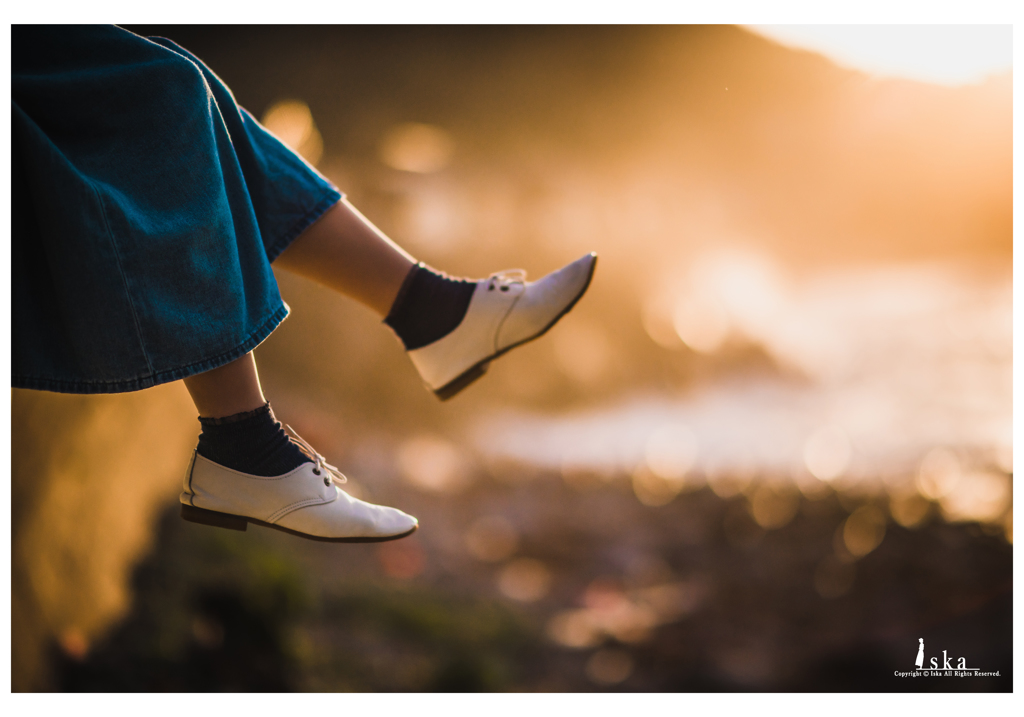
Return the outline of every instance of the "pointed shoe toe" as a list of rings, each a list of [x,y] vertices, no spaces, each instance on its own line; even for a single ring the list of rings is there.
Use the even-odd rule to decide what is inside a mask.
[[[428,345],[409,352],[410,358],[427,386],[442,400],[450,398],[481,376],[495,358],[516,347],[541,336],[574,306],[589,287],[597,262],[597,254],[590,253],[535,282],[527,282],[523,270],[511,270],[497,273],[478,282],[463,320],[451,333]]]
[[[336,485],[346,479],[333,467],[320,460],[304,464],[288,473],[270,477],[252,475],[229,469],[194,453],[184,479],[184,489],[180,497],[182,518],[193,522],[244,531],[250,522],[313,540],[331,542],[380,542],[405,537],[419,528],[417,519],[397,509],[365,502],[348,494]]]
[[[339,494],[338,499],[329,503],[314,505],[292,512],[278,520],[277,526],[297,534],[322,536],[319,539],[352,542],[376,542],[395,539],[409,535],[419,527],[417,519],[397,509],[373,504],[362,501],[336,488]]]

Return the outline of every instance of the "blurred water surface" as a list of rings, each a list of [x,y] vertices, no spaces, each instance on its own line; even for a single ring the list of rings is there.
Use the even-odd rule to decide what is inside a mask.
[[[648,318],[652,339],[684,351],[682,337],[695,330],[688,321],[718,322],[715,345],[697,342],[702,353],[724,350],[726,341],[759,345],[775,362],[777,370],[741,370],[671,393],[628,395],[610,405],[556,417],[510,412],[480,425],[476,441],[485,454],[555,469],[634,474],[647,471],[692,489],[725,475],[788,480],[810,492],[821,489],[816,479],[842,490],[906,492],[909,487],[941,501],[949,516],[999,521],[1010,507],[1012,463],[1012,284],[1008,276],[951,265],[885,265],[815,274],[798,283],[776,286],[734,258],[724,260],[718,277],[707,265],[686,277],[675,303],[675,324],[662,332],[657,322],[672,323],[673,316]],[[918,473],[928,470],[925,460],[940,448],[950,457],[949,477],[939,493]],[[712,283],[701,302],[720,311],[711,318],[702,313],[690,318],[687,292],[701,292],[702,278]],[[971,498],[986,490],[994,493],[986,499]]]

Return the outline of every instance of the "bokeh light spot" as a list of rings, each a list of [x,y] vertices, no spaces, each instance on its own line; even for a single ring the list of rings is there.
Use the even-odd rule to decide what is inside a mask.
[[[549,591],[552,578],[550,570],[540,561],[529,558],[519,558],[506,565],[500,572],[498,578],[498,587],[505,596],[521,602],[534,602],[544,597]]]
[[[379,149],[381,160],[388,166],[398,170],[416,173],[434,173],[448,166],[454,152],[454,142],[448,132],[434,125],[410,122],[394,126],[382,138]]]
[[[913,491],[890,496],[890,513],[895,521],[904,528],[912,529],[920,526],[928,516],[931,510],[931,503],[923,497]]]
[[[634,494],[640,503],[649,507],[660,507],[668,504],[680,493],[682,483],[678,481],[668,481],[654,473],[645,464],[641,464],[633,472],[631,482]]]
[[[750,503],[750,513],[759,526],[766,529],[777,529],[789,524],[796,515],[799,509],[799,494],[795,491],[763,484],[754,491]]]
[[[557,613],[551,618],[547,624],[546,630],[548,637],[561,646],[576,649],[583,649],[600,644],[603,638],[600,629],[590,620],[590,610],[565,610]]]
[[[605,577],[596,579],[589,584],[581,598],[586,608],[585,612],[590,623],[603,634],[611,636],[621,642],[630,643],[642,642],[649,637],[651,628],[658,623],[658,614],[649,606],[640,604],[627,597],[620,582],[615,579]]]
[[[687,426],[680,424],[668,424],[658,429],[648,440],[645,447],[645,458],[647,466],[653,474],[667,481],[682,484],[688,472],[693,465],[697,455],[698,447],[697,440],[693,433]]]
[[[400,470],[407,482],[419,489],[430,492],[456,492],[468,485],[470,474],[466,461],[460,450],[450,442],[437,436],[421,435],[404,441],[399,448],[397,459]]]
[[[588,660],[585,667],[586,676],[597,685],[614,685],[623,682],[632,674],[634,667],[634,662],[631,656],[625,651],[609,648],[596,651]]]
[[[317,165],[323,153],[323,143],[321,135],[313,119],[312,114],[307,104],[298,100],[286,100],[276,103],[267,110],[262,119],[262,124],[282,141],[287,146],[301,155],[311,164]]]
[[[443,256],[464,247],[464,243],[473,234],[472,225],[469,219],[473,204],[459,187],[444,183],[432,183],[426,186],[416,186],[404,195],[397,208],[397,229],[412,248]]]
[[[650,296],[643,305],[641,313],[641,321],[646,333],[655,344],[667,349],[679,349],[683,344],[673,324],[671,300],[662,293],[657,293]]]
[[[805,464],[809,472],[817,478],[824,481],[831,481],[843,474],[849,465],[851,454],[851,447],[845,432],[837,426],[827,426],[820,429],[809,437],[805,443],[803,452]]]
[[[419,576],[425,568],[425,557],[422,549],[414,539],[406,539],[381,543],[377,548],[376,555],[385,574],[390,577],[405,580]]]
[[[844,545],[851,555],[858,558],[866,555],[874,550],[883,540],[886,529],[886,518],[880,509],[872,505],[866,505],[855,510],[846,520],[843,529],[843,535]]]
[[[509,521],[502,516],[482,516],[472,524],[465,534],[465,544],[470,553],[480,560],[487,562],[498,562],[508,558],[516,551],[518,544],[518,533]]]
[[[740,494],[749,486],[755,475],[753,470],[713,470],[708,472],[706,477],[708,485],[719,498],[728,499]]]
[[[940,501],[944,517],[948,520],[954,522],[976,521],[981,522],[994,522],[999,520],[1010,505],[1011,495],[1010,479],[1005,475],[988,471],[978,471],[962,476],[948,493],[943,496]]]
[[[730,332],[729,315],[722,303],[712,297],[697,297],[689,296],[678,300],[673,312],[673,325],[679,337],[688,347],[700,353],[709,354],[715,353],[722,347]]]
[[[633,597],[640,604],[649,607],[657,616],[658,622],[664,623],[672,622],[695,612],[700,608],[707,598],[710,592],[708,585],[699,579],[685,582],[667,582],[636,590]]]
[[[953,490],[959,482],[961,477],[961,469],[959,461],[953,452],[944,448],[934,448],[922,460],[918,473],[916,482],[918,489],[923,496],[932,500],[939,500]]]
[[[71,627],[64,630],[60,635],[58,643],[62,652],[71,659],[78,661],[84,660],[88,654],[89,648],[89,644],[87,639],[82,631],[75,627]]]

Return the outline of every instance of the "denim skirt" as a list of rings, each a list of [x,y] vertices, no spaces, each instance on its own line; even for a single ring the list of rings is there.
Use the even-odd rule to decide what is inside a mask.
[[[12,29],[12,151],[11,340],[12,386],[70,393],[108,393],[138,390],[210,370],[244,355],[265,339],[287,315],[270,263],[306,228],[342,198],[340,191],[239,107],[226,85],[193,55],[166,39],[141,37],[114,26],[38,27],[14,25]]]

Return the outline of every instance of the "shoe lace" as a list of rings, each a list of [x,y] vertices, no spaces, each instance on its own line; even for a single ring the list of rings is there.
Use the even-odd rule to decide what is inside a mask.
[[[314,474],[320,475],[325,471],[331,482],[339,484],[343,484],[347,482],[347,477],[336,467],[328,463],[324,457],[320,454],[289,425],[285,423],[285,427],[295,440],[300,449],[310,458],[314,461],[315,465],[313,470]]]
[[[491,274],[488,279],[492,288],[497,284],[506,285],[516,283],[526,284],[526,270],[522,269],[509,269]]]

